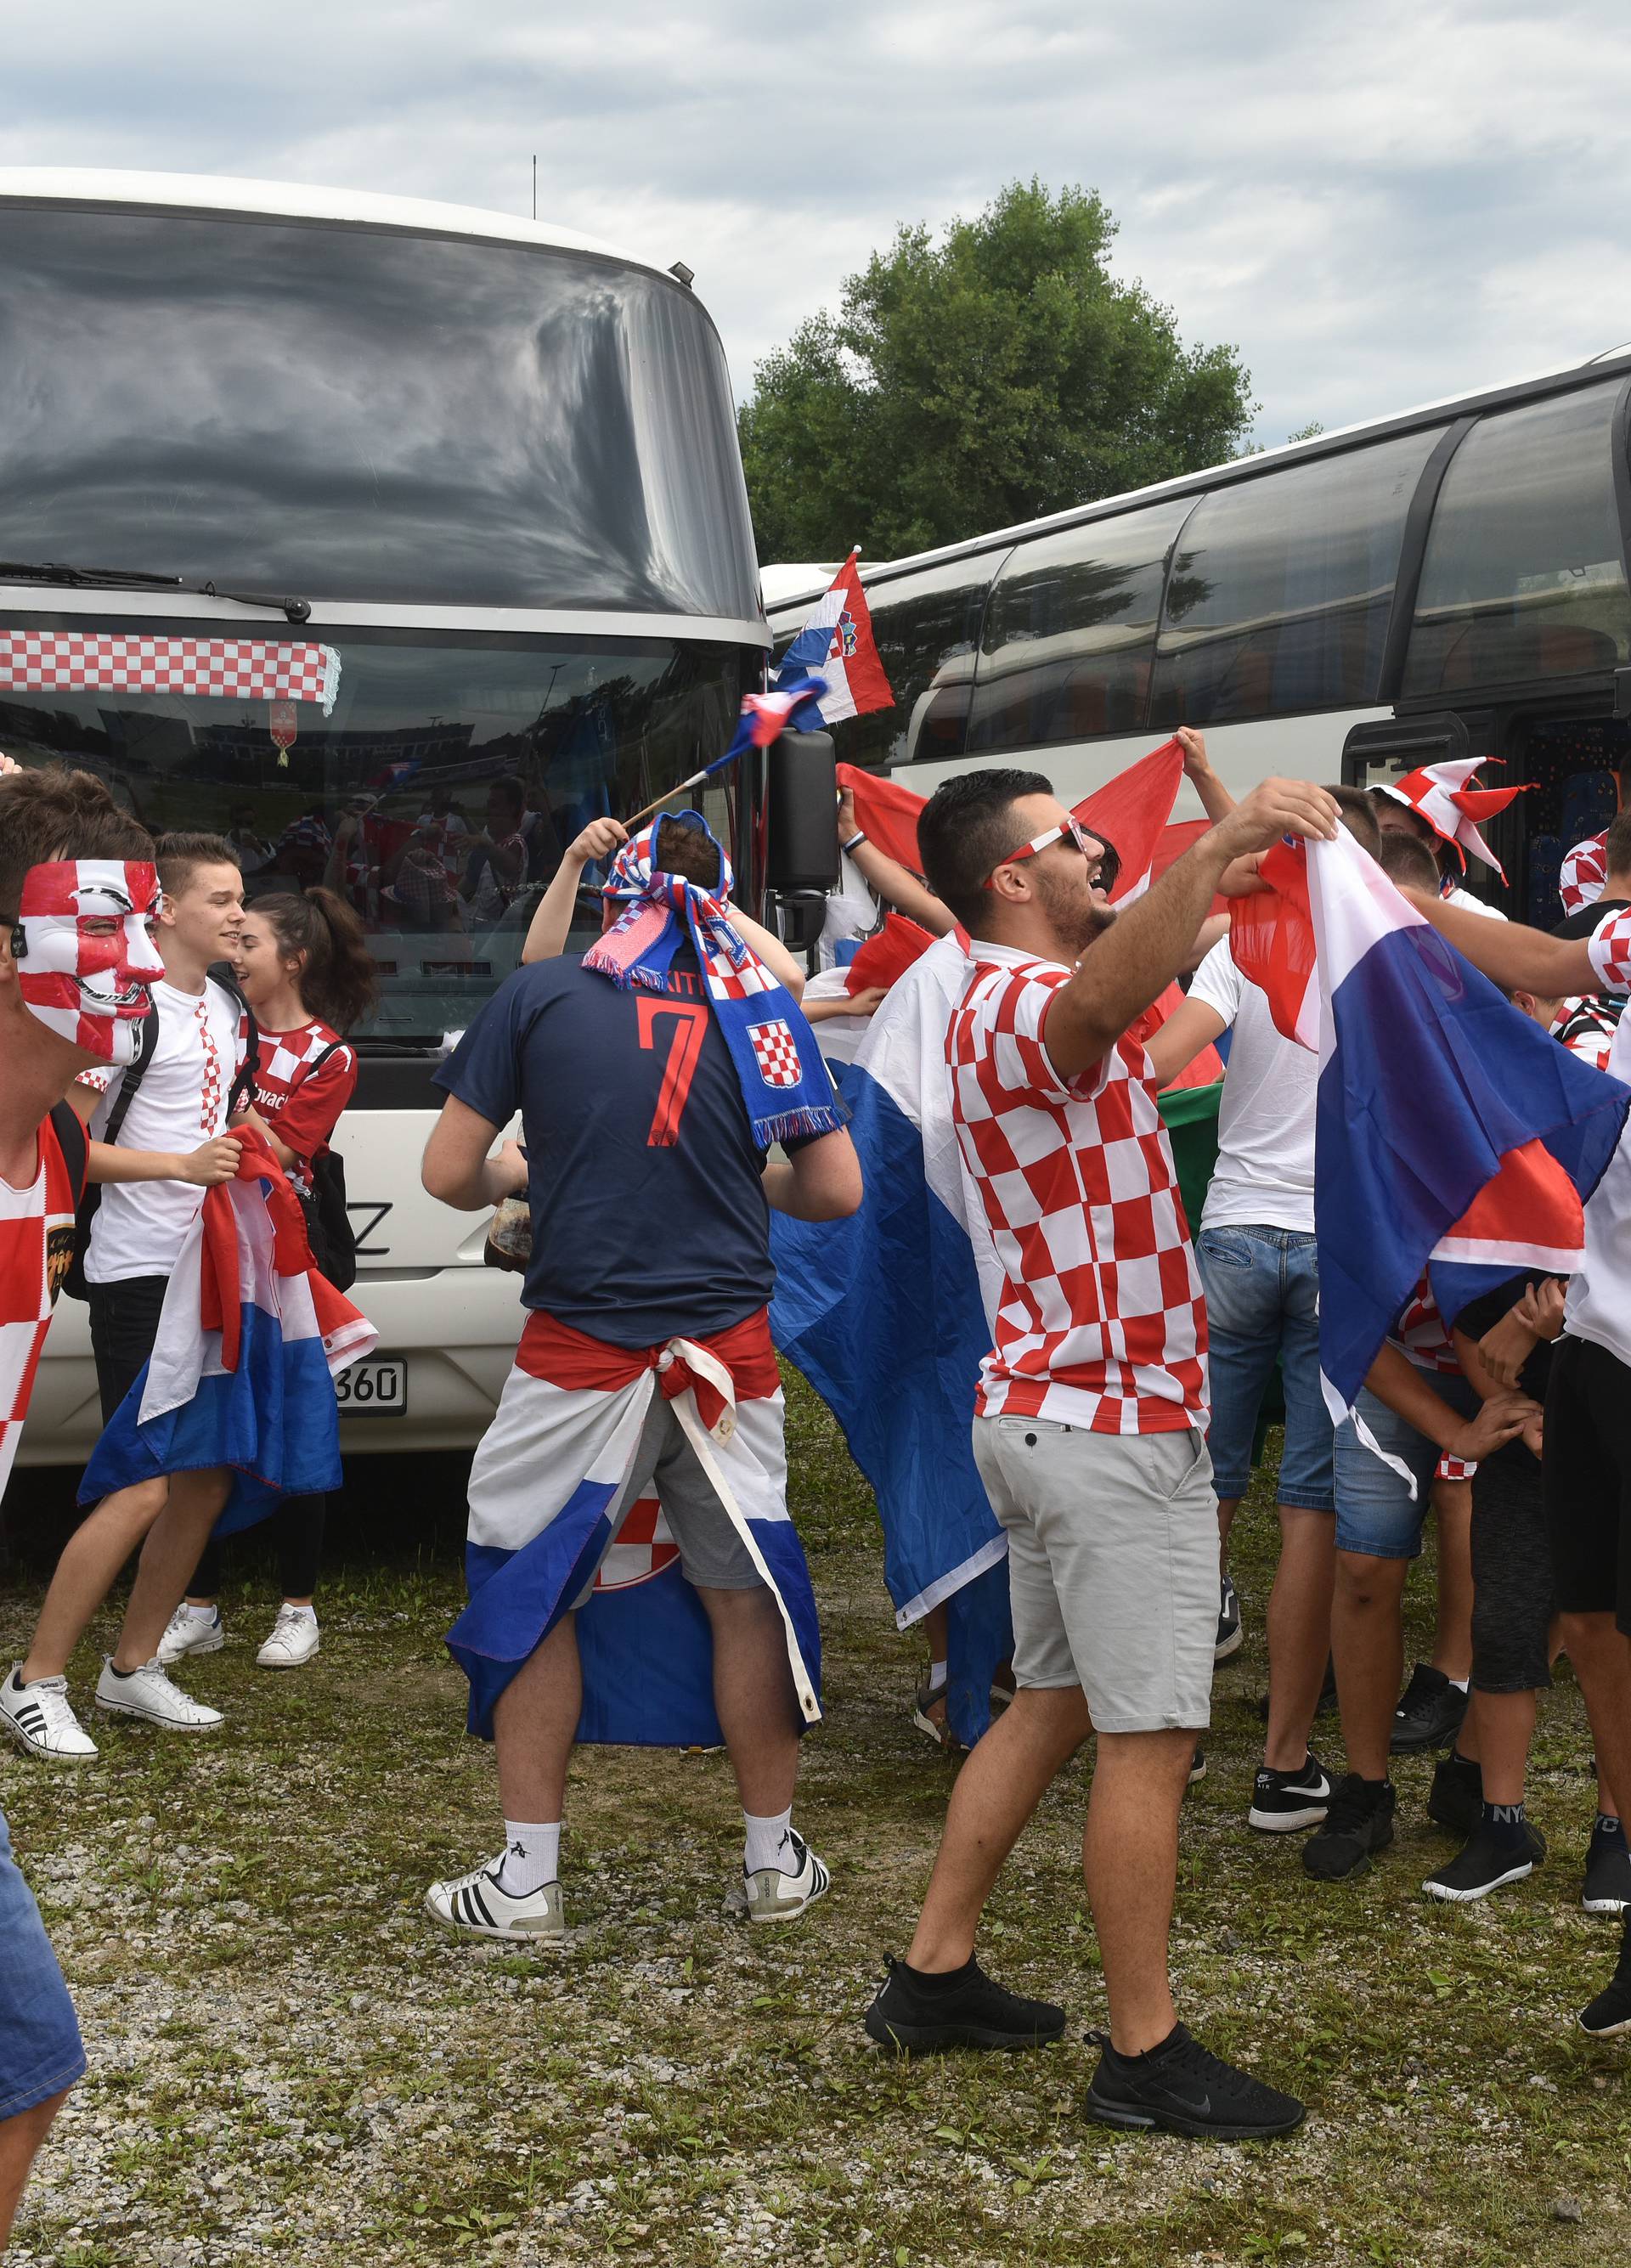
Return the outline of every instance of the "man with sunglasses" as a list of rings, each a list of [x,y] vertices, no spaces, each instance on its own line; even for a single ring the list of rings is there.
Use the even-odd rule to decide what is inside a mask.
[[[1207,1452],[1205,1305],[1148,1058],[1128,1029],[1189,961],[1213,896],[1255,886],[1247,861],[1282,834],[1334,837],[1339,807],[1325,791],[1301,782],[1264,782],[1119,915],[1103,890],[1103,845],[1074,822],[1040,774],[987,769],[942,784],[919,820],[928,883],[971,934],[970,978],[947,1036],[955,1122],[1007,1281],[975,1404],[974,1454],[1008,1543],[1016,1697],[964,1764],[908,1960],[897,1962],[866,2020],[872,2036],[904,2050],[1034,2045],[1060,2036],[1066,2012],[1011,1993],[985,1977],[973,1956],[977,1922],[999,1869],[1059,1769],[1091,1733],[1098,1745],[1082,1857],[1110,2002],[1110,2034],[1085,2106],[1090,2117],[1119,2126],[1236,2139],[1286,2132],[1302,2120],[1303,2105],[1210,2055],[1176,2019],[1166,1965],[1180,1809],[1197,1735],[1207,1724],[1218,1594],[1216,1519]]]

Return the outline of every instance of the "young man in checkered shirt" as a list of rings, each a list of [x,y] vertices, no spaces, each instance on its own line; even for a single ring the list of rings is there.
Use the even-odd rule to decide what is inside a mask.
[[[1176,2019],[1166,1965],[1180,1809],[1198,1733],[1207,1726],[1218,1607],[1217,1521],[1208,1456],[1205,1305],[1148,1057],[1127,1029],[1192,957],[1196,936],[1218,889],[1252,887],[1242,862],[1283,834],[1334,836],[1339,806],[1321,788],[1273,780],[1254,791],[1124,913],[1114,914],[1097,883],[1103,847],[1079,828],[1039,774],[993,769],[944,783],[924,809],[918,831],[929,883],[971,935],[971,973],[946,1041],[957,1133],[1008,1279],[973,1418],[976,1460],[1008,1540],[1016,1697],[964,1764],[908,1961],[897,1963],[866,2021],[873,2036],[911,2049],[1031,2044],[1062,2032],[1065,2011],[1010,1994],[984,1977],[972,1955],[978,1918],[997,1872],[1059,1767],[1096,1731],[1098,1749],[1082,1856],[1110,2001],[1110,2032],[1086,2106],[1091,2117],[1118,2125],[1236,2139],[1285,2132],[1302,2120],[1302,2104],[1212,2057]]]
[[[162,837],[157,861],[165,896],[154,934],[165,974],[153,988],[157,1042],[113,1145],[100,1140],[125,1071],[85,1072],[69,1091],[91,1134],[90,1179],[105,1186],[84,1257],[102,1422],[106,1425],[139,1376],[154,1344],[168,1280],[207,1188],[234,1175],[241,1145],[226,1130],[230,1094],[242,1051],[239,1004],[207,971],[229,953],[242,919],[242,878],[228,844],[212,835]],[[99,1753],[66,1697],[64,1680],[71,1656],[135,1548],[142,1551],[121,1632],[94,1689],[97,1707],[173,1731],[196,1732],[219,1726],[222,1717],[175,1686],[158,1660],[160,1639],[228,1492],[225,1472],[177,1473],[114,1492],[91,1510],[64,1547],[26,1654],[0,1683],[0,1727],[29,1754],[50,1763],[84,1763]]]

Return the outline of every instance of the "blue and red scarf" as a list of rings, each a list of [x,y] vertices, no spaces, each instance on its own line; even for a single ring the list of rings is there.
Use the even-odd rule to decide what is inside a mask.
[[[696,949],[707,1001],[729,1050],[756,1141],[761,1145],[839,1130],[846,1120],[808,1025],[796,1002],[729,921],[727,902],[734,878],[723,849],[720,847],[720,881],[715,892],[653,865],[658,818],[623,848],[614,864],[602,895],[624,909],[582,962],[624,989],[634,986],[666,992],[673,955],[688,939]],[[699,813],[688,812],[669,815],[701,829],[718,844]]]

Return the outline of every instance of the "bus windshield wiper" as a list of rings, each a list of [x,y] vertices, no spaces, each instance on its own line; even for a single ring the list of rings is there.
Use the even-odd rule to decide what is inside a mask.
[[[32,581],[83,589],[150,588],[177,590],[239,604],[283,612],[292,623],[308,621],[312,608],[305,599],[219,589],[212,580],[190,584],[180,576],[114,568],[92,568],[52,562],[33,563],[0,562],[0,580]]]

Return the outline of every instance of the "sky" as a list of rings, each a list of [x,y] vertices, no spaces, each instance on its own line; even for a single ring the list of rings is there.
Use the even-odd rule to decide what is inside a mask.
[[[1171,308],[1187,343],[1235,342],[1252,376],[1258,439],[1273,446],[1314,419],[1331,429],[1600,352],[1631,338],[1631,51],[1621,0],[1369,0],[1360,8],[1169,0],[1111,7],[1099,0],[880,0],[869,10],[623,0],[565,8],[549,0],[0,0],[6,110],[0,162],[232,173],[425,196],[528,214],[536,152],[538,213],[667,264],[683,259],[721,331],[739,395],[750,388],[753,368],[903,224],[974,213],[1013,177],[1097,188],[1120,225],[1114,265]]]

